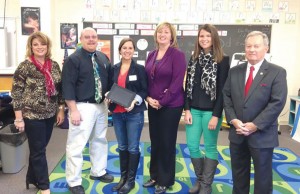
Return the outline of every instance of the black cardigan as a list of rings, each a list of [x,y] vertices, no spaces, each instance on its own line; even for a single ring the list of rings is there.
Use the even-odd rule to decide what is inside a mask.
[[[126,88],[134,92],[138,95],[143,99],[143,102],[139,105],[135,105],[133,109],[129,112],[134,113],[135,113],[143,111],[147,109],[145,103],[144,99],[146,98],[148,94],[147,81],[147,77],[144,66],[138,64],[133,60],[132,60],[126,79]],[[121,67],[121,63],[118,63],[113,66],[113,74],[112,78],[114,83],[118,83],[118,78],[120,71]],[[109,109],[112,113],[116,106],[116,104],[115,103],[111,103],[109,107]],[[128,78],[133,77],[137,79],[130,79]]]
[[[189,111],[191,107],[192,108],[205,111],[211,111],[214,113],[211,115],[218,117],[219,119],[222,115],[223,107],[223,92],[222,94],[223,87],[227,78],[228,73],[229,69],[229,58],[228,56],[224,56],[222,61],[221,62],[217,64],[217,75],[216,96],[216,100],[212,101],[211,102],[210,95],[209,95],[205,93],[205,89],[201,89],[201,81],[202,69],[198,63],[196,66],[196,70],[194,78],[194,83],[192,93],[192,100],[188,99],[187,98],[187,94],[185,90],[185,104],[184,109]]]

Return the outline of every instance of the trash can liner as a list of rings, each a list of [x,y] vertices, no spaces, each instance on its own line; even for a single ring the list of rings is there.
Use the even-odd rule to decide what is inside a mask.
[[[16,128],[14,124],[10,124],[0,130],[0,141],[9,145],[14,146],[16,147],[20,145],[27,140],[27,137],[25,132],[19,132]]]

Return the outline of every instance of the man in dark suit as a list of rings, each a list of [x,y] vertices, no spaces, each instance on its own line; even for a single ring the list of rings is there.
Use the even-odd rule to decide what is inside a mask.
[[[286,72],[283,68],[273,64],[264,59],[269,47],[269,43],[267,35],[258,31],[253,31],[248,34],[245,40],[245,50],[247,62],[243,64],[233,67],[230,71],[223,90],[224,98],[224,106],[227,122],[231,125],[229,134],[231,161],[233,181],[233,194],[245,194],[249,193],[250,185],[251,159],[253,160],[254,172],[254,194],[272,194],[273,187],[272,184],[272,159],[274,147],[279,146],[278,137],[278,126],[277,119],[285,104],[287,96],[287,91]]]

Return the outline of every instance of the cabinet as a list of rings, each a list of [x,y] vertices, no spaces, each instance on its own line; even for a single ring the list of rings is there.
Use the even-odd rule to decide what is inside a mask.
[[[288,125],[293,128],[294,126],[294,124],[297,118],[296,119],[298,109],[300,104],[300,97],[298,96],[291,96],[290,99],[290,105],[289,116],[289,120]]]

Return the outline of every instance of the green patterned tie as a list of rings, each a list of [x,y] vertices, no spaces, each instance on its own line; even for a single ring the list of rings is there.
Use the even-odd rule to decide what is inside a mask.
[[[95,84],[95,100],[97,103],[101,103],[100,102],[102,98],[101,93],[102,95],[102,89],[101,80],[99,74],[97,70],[98,65],[96,61],[95,60],[95,53],[93,53],[91,54],[91,58],[93,65],[94,72]]]

